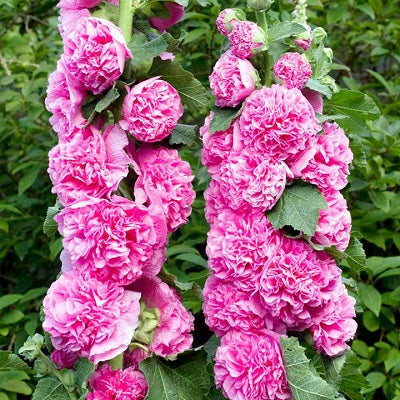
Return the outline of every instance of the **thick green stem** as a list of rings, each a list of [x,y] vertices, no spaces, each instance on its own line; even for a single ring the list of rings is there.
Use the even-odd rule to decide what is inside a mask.
[[[264,31],[266,35],[268,31],[268,26],[266,18],[265,11],[257,11],[255,12],[257,23]]]
[[[112,366],[110,367],[114,370],[122,369],[123,367],[123,352],[112,359],[107,362]]]
[[[266,86],[270,86],[272,81],[272,73],[271,69],[272,67],[271,58],[268,53],[268,51],[264,51],[264,85]],[[264,11],[257,11],[255,12],[257,23],[263,30],[265,33],[266,37],[265,38],[267,44],[268,42],[268,25],[266,17],[266,12]]]
[[[132,4],[132,0],[120,0],[119,11],[119,26],[127,43],[131,40],[132,34],[132,23],[133,19],[134,11]]]

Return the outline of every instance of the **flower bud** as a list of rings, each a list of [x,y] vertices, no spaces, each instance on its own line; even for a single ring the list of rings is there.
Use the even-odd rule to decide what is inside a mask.
[[[244,12],[240,9],[226,9],[221,11],[216,21],[217,28],[221,34],[226,36],[232,31],[233,27],[233,21],[240,21],[245,20],[246,17]]]
[[[269,9],[272,5],[274,1],[275,0],[247,0],[247,4],[249,8],[251,8],[256,11],[264,11]]]
[[[321,83],[329,87],[334,93],[338,91],[337,85],[336,84],[334,78],[333,78],[328,75],[326,75],[321,79]]]
[[[137,328],[135,332],[134,339],[141,343],[145,344],[150,345],[153,339],[154,331],[157,326],[161,316],[160,310],[157,308],[146,308],[145,303],[141,301],[141,312],[139,316],[139,323]]]
[[[36,333],[34,336],[30,337],[26,340],[24,344],[19,350],[19,354],[23,356],[25,358],[30,361],[32,361],[39,357],[41,348],[44,342],[44,337],[41,335]]]
[[[35,360],[34,365],[34,369],[36,372],[36,376],[40,378],[41,377],[45,375],[47,375],[51,372],[51,368],[50,367],[42,358],[39,358]]]
[[[313,30],[312,35],[314,43],[317,45],[324,41],[326,39],[327,35],[326,31],[321,27],[318,27]]]
[[[332,62],[333,58],[333,52],[331,48],[324,48],[324,50],[323,50],[325,54],[329,59],[330,62]]]

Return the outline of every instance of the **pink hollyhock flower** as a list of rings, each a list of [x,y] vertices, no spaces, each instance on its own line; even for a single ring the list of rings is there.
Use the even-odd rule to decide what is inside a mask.
[[[339,190],[343,189],[347,183],[347,176],[349,173],[349,165],[352,161],[353,155],[349,147],[349,140],[342,129],[335,123],[330,123],[326,122],[323,124],[324,134],[311,139],[306,150],[298,154],[289,165],[295,177],[299,177],[304,180],[313,184],[317,185],[319,189],[323,191],[332,189]]]
[[[260,291],[261,301],[274,318],[281,320],[289,329],[302,330],[310,327],[323,312],[340,282],[341,271],[332,257],[325,252],[313,250],[311,246],[301,240],[283,237],[281,246],[264,271],[260,281]]]
[[[134,350],[130,351],[126,351],[124,354],[124,365],[132,367],[136,369],[139,369],[139,364],[145,359],[149,357],[149,353],[146,351],[140,348],[135,348]]]
[[[97,94],[111,87],[116,79],[121,75],[124,69],[125,60],[133,56],[127,47],[125,40],[120,29],[110,22],[104,19],[89,17],[83,17],[78,20],[74,30],[68,33],[64,37],[64,63],[70,74],[75,78],[87,89]]]
[[[86,122],[80,113],[80,108],[86,96],[86,91],[81,84],[74,79],[66,70],[63,60],[58,61],[57,70],[49,75],[49,82],[47,90],[47,96],[45,100],[45,104],[48,111],[53,114],[50,118],[49,121],[53,128],[59,135],[61,141],[68,137],[72,132],[74,128],[83,127]]]
[[[264,50],[265,38],[265,33],[255,22],[245,21],[235,21],[232,25],[232,30],[228,37],[230,41],[230,46],[232,54],[241,59],[245,59],[250,58]]]
[[[339,251],[345,251],[350,241],[351,221],[351,215],[347,208],[347,203],[343,196],[339,191],[331,190],[325,190],[323,194],[328,206],[327,208],[319,211],[320,215],[315,233],[312,238],[313,242],[326,246],[336,246]]]
[[[175,55],[173,53],[169,52],[162,52],[159,56],[161,60],[165,61],[167,60],[169,60],[173,61],[175,59]]]
[[[68,271],[72,269],[77,270],[86,276],[91,276],[103,281],[111,280],[121,285],[126,285],[137,279],[144,274],[152,276],[158,274],[164,261],[167,230],[164,217],[154,212],[153,208],[147,208],[121,197],[114,195],[110,200],[106,199],[88,198],[74,203],[64,209],[53,218],[58,222],[59,231],[64,237],[63,270]]]
[[[252,153],[247,147],[239,153],[233,153],[221,164],[220,173],[216,178],[220,185],[220,189],[223,197],[226,198],[230,208],[237,210],[250,210],[254,209],[263,212],[271,209],[279,199],[283,192],[286,184],[286,175],[291,173],[285,163],[277,159],[258,153]]]
[[[321,130],[311,105],[297,88],[289,89],[281,85],[274,85],[269,88],[264,87],[253,92],[248,98],[239,120],[240,133],[242,142],[251,152],[263,154],[283,160],[290,159],[306,147],[309,138],[314,136]]]
[[[266,330],[258,332],[230,331],[221,339],[221,346],[217,349],[214,369],[216,386],[220,388],[225,396],[230,399],[251,400],[287,400],[293,398],[287,381],[278,334]]]
[[[160,141],[169,135],[176,125],[183,112],[181,101],[178,93],[173,86],[157,77],[153,77],[136,85],[132,89],[127,88],[128,93],[124,100],[122,113],[123,119],[119,122],[122,128],[128,131],[137,139],[144,142],[153,142]]]
[[[169,17],[165,18],[153,17],[148,20],[151,26],[159,31],[159,32],[164,33],[167,29],[175,24],[183,18],[185,10],[184,6],[178,4],[174,2],[168,2],[168,1],[163,4],[169,13]]]
[[[259,79],[256,71],[252,64],[247,60],[243,60],[235,56],[230,51],[226,51],[221,57],[214,66],[213,71],[209,78],[211,90],[216,99],[215,104],[219,107],[237,107],[250,93],[254,91]]]
[[[128,145],[128,140],[123,130],[117,125],[108,125],[103,135],[95,128],[91,126],[79,132],[68,142],[61,142],[49,152],[49,165],[48,172],[53,185],[52,192],[58,195],[62,205],[66,206],[87,196],[100,197],[110,197],[113,191],[117,189],[121,179],[128,175],[131,160],[123,149]]]
[[[194,328],[194,319],[191,313],[186,310],[181,301],[177,291],[169,286],[156,276],[152,278],[142,278],[131,285],[130,289],[140,291],[142,295],[142,299],[148,308],[158,308],[161,314],[160,320],[154,332],[153,340],[149,348],[152,352],[162,357],[173,356],[191,348],[193,338],[190,333]]]
[[[323,110],[323,100],[321,94],[316,91],[312,90],[308,88],[303,88],[302,91],[303,96],[307,99],[317,114],[322,114]]]
[[[216,23],[217,28],[222,35],[228,36],[232,29],[232,25],[236,22],[245,19],[245,15],[242,9],[232,8],[222,10],[217,18]]]
[[[57,6],[61,9],[75,10],[79,10],[87,8],[91,8],[96,6],[103,0],[60,0]]]
[[[280,79],[284,82],[286,87],[290,89],[295,88],[302,89],[306,84],[312,73],[311,65],[298,53],[294,52],[283,54],[283,56],[274,64],[273,70],[276,77]]]
[[[59,350],[53,350],[51,354],[51,360],[56,364],[58,369],[69,368],[73,368],[79,357],[77,353],[73,352],[66,351],[65,349],[61,349]]]
[[[144,400],[147,394],[148,387],[146,379],[142,372],[131,367],[131,368],[112,370],[111,366],[105,363],[101,368],[95,371],[90,378],[89,383],[92,390],[86,397],[87,400]]]
[[[140,293],[125,290],[113,281],[101,282],[95,279],[87,279],[75,274],[67,274],[59,277],[50,287],[43,303],[45,318],[42,328],[51,335],[52,343],[55,349],[70,353],[76,353],[81,357],[88,357],[91,362],[95,363],[111,359],[126,350],[131,341],[138,323]]]
[[[223,281],[212,275],[206,281],[203,291],[203,310],[207,324],[217,335],[221,337],[229,331],[233,329],[248,331],[259,331],[266,328],[276,331],[280,330],[282,334],[284,327],[278,321],[274,321],[260,302],[258,294],[253,294],[249,296],[249,293],[240,290],[232,282]]]
[[[226,203],[226,199],[221,192],[219,183],[212,178],[208,187],[204,192],[205,206],[205,217],[207,221],[211,226],[215,221],[219,215],[226,211],[231,214],[236,213],[228,207],[230,206]],[[236,214],[242,214],[241,213]]]
[[[60,9],[60,15],[58,19],[60,23],[58,26],[60,33],[63,38],[69,33],[75,29],[79,19],[86,17],[90,17],[91,15],[88,9],[85,8],[77,10],[65,8]]]
[[[300,35],[298,39],[295,39],[295,43],[299,46],[305,51],[310,47],[312,40],[312,31],[310,26],[309,25],[305,25],[306,31]]]
[[[274,230],[272,226],[263,214],[248,214],[237,215],[227,211],[218,215],[208,234],[208,239],[206,251],[208,256],[208,265],[217,278],[224,280],[233,282],[234,285],[244,291],[253,292],[257,285],[263,271],[275,257],[275,254],[279,249],[282,236],[279,232]]]
[[[168,229],[171,233],[187,222],[192,210],[191,205],[195,199],[196,194],[191,183],[194,177],[189,163],[181,159],[177,150],[171,149],[164,147],[157,147],[146,145],[138,149],[136,156],[136,160],[138,164],[137,173],[139,175],[134,187],[135,199],[139,204],[154,204],[161,208],[165,215]]]
[[[350,347],[345,343],[353,339],[357,328],[357,324],[355,320],[355,299],[348,295],[347,291],[342,284],[340,291],[340,296],[329,304],[322,316],[321,321],[310,328],[316,347],[319,352],[332,357],[338,356]]]

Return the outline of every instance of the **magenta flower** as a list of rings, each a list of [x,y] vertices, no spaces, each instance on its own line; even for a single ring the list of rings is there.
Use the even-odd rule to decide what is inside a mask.
[[[110,281],[104,283],[94,279],[85,279],[76,274],[61,275],[50,287],[43,303],[45,318],[42,328],[51,335],[52,343],[55,349],[68,353],[76,353],[81,357],[88,357],[91,362],[95,363],[111,359],[126,350],[131,341],[138,323],[140,293],[125,290],[117,284]]]
[[[228,8],[221,11],[217,18],[216,23],[217,28],[222,35],[227,36],[232,30],[232,26],[235,22],[243,20],[245,17],[243,10],[239,9],[232,9]]]
[[[77,353],[73,352],[66,351],[65,349],[61,349],[59,350],[53,350],[51,353],[51,360],[56,364],[58,369],[69,368],[73,368],[79,357]]]
[[[323,100],[321,94],[316,91],[312,90],[308,88],[303,88],[302,91],[303,96],[307,99],[317,114],[322,114],[323,110]]]
[[[205,206],[205,217],[207,221],[210,225],[214,224],[219,214],[226,212],[229,214],[235,214],[234,210],[231,210],[228,205],[226,199],[221,192],[219,183],[215,180],[211,179],[209,186],[204,192]],[[241,214],[241,211],[236,214]]]
[[[306,84],[312,73],[311,65],[298,53],[294,52],[283,54],[283,56],[274,64],[273,70],[276,77],[280,79],[284,82],[286,87],[290,89],[295,88],[302,89]]]
[[[305,25],[306,31],[299,36],[299,38],[295,39],[295,43],[299,46],[305,51],[310,47],[312,40],[312,30],[310,26],[309,25]]]
[[[169,17],[167,18],[152,17],[149,20],[151,26],[159,31],[159,32],[164,33],[167,29],[175,24],[183,18],[185,10],[184,6],[178,4],[178,3],[168,1],[163,4],[169,13]]]
[[[91,8],[96,6],[103,0],[60,0],[57,6],[61,9],[75,10],[79,10],[87,8]]]
[[[157,77],[153,77],[134,86],[131,89],[127,88],[128,93],[124,100],[122,113],[123,119],[119,122],[121,127],[132,134],[136,139],[145,142],[153,142],[160,141],[169,135],[176,125],[183,112],[181,101],[178,93],[173,86]]]

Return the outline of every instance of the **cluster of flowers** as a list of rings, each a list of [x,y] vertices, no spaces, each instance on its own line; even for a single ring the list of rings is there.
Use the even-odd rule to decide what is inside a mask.
[[[276,62],[273,69],[278,83],[268,87],[257,88],[257,72],[249,59],[264,46],[264,39],[257,24],[242,20],[244,16],[240,10],[230,9],[221,12],[217,21],[218,30],[229,38],[230,48],[216,64],[210,78],[210,84],[218,107],[235,107],[245,101],[240,114],[226,131],[211,133],[210,128],[214,115],[212,111],[201,130],[203,143],[202,160],[211,176],[211,183],[205,193],[206,203],[206,218],[211,227],[208,235],[207,252],[211,274],[205,285],[203,308],[207,324],[222,340],[215,357],[215,380],[225,396],[231,399],[290,399],[292,395],[286,377],[279,337],[290,331],[310,330],[317,350],[329,356],[339,355],[349,346],[345,343],[353,337],[356,329],[354,302],[341,281],[341,271],[332,257],[324,251],[316,251],[304,240],[287,237],[280,231],[274,229],[265,215],[278,201],[288,183],[300,179],[317,186],[327,202],[327,208],[321,211],[315,235],[311,238],[314,243],[345,250],[349,242],[351,221],[345,200],[339,191],[347,184],[348,167],[352,160],[349,142],[341,128],[334,123],[319,124],[314,114],[322,112],[322,96],[304,87],[311,74],[311,67],[304,56],[297,52],[286,53]],[[306,50],[312,39],[298,41],[299,51]]]
[[[126,369],[112,370],[108,364],[101,365],[90,380],[92,391],[88,396],[89,400],[111,399],[144,399],[147,392],[146,378],[138,369],[138,364],[152,352],[162,357],[173,356],[190,348],[192,343],[193,317],[184,307],[176,290],[157,277],[164,261],[168,233],[174,231],[187,221],[195,195],[192,185],[193,176],[189,164],[181,159],[177,151],[158,143],[170,134],[184,111],[175,87],[157,77],[150,78],[131,87],[127,86],[122,108],[122,118],[109,125],[106,117],[99,116],[90,125],[81,114],[81,107],[88,94],[100,94],[110,88],[123,72],[125,63],[132,55],[119,28],[107,20],[92,17],[88,9],[97,5],[101,0],[63,0],[58,4],[61,9],[60,28],[64,44],[64,51],[55,71],[50,75],[46,101],[46,106],[52,114],[50,121],[59,138],[59,143],[50,151],[48,172],[54,186],[52,190],[57,196],[63,208],[55,217],[63,239],[62,274],[51,286],[44,300],[44,330],[50,334],[54,349],[51,358],[60,368],[73,366],[79,357],[86,357],[96,365],[124,354]],[[135,201],[117,194],[122,179],[128,176],[132,165],[136,178],[133,190]],[[135,343],[140,347],[149,351],[135,349]]]

